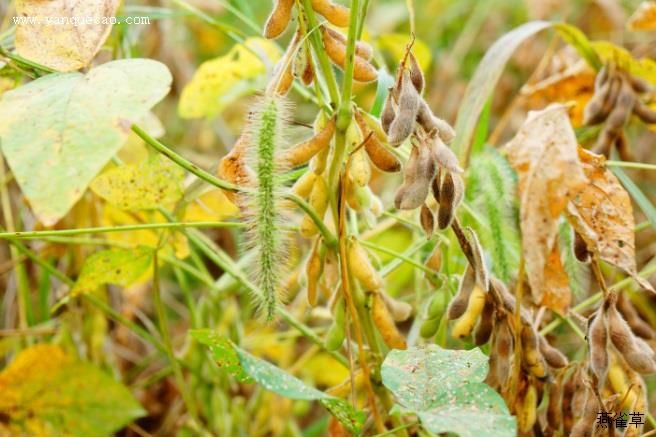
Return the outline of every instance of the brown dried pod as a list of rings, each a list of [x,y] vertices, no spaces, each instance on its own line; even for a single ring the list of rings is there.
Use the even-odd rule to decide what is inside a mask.
[[[402,75],[398,100],[398,111],[389,128],[389,143],[395,147],[401,144],[413,133],[421,99],[412,83],[409,71],[405,70]]]
[[[639,99],[635,98],[635,104],[633,108],[633,113],[638,117],[644,122],[648,124],[652,124],[656,123],[656,112],[643,102]]]
[[[464,193],[464,184],[462,179],[457,173],[447,172],[442,179],[442,182],[440,188],[440,195],[438,215],[438,229],[445,229],[451,225],[457,208],[462,200]]]
[[[537,419],[537,413],[538,395],[536,387],[533,385],[528,385],[525,390],[519,393],[517,401],[515,405],[517,409],[516,414],[518,429],[521,433],[528,433],[533,427]]]
[[[293,74],[302,81],[304,85],[309,86],[312,82],[314,78],[314,67],[310,50],[307,44],[303,44],[303,46],[299,49],[294,61],[293,68]]]
[[[311,4],[313,9],[332,24],[338,27],[347,27],[349,23],[350,11],[349,9],[341,5],[334,3],[329,0],[312,0]]]
[[[592,372],[596,375],[599,387],[603,387],[606,380],[609,365],[608,344],[608,332],[605,315],[601,308],[592,316],[588,323],[588,330],[587,337],[590,354],[590,358],[589,365]]]
[[[620,86],[618,79],[610,79],[612,80],[607,80],[597,89],[595,89],[595,93],[585,106],[583,113],[583,124],[588,125],[594,125],[603,122],[608,117],[611,107],[607,103],[611,97],[611,88]]]
[[[538,339],[539,335],[533,326],[531,325],[522,324],[521,328],[522,356],[522,361],[525,368],[532,375],[540,379],[547,377],[547,364],[542,354],[539,349],[539,344]]]
[[[497,372],[496,378],[499,384],[503,387],[506,383],[510,375],[510,364],[512,360],[513,348],[513,336],[506,316],[497,319],[495,323],[494,337],[493,339],[492,352],[497,358],[496,372]]]
[[[457,173],[462,173],[463,171],[459,164],[458,159],[452,150],[444,144],[439,137],[435,137],[429,142],[437,164],[442,168],[450,172]]]
[[[461,279],[458,290],[456,294],[449,304],[447,311],[447,316],[449,320],[454,320],[462,316],[465,312],[469,301],[470,295],[475,285],[475,277],[473,269],[468,265]]]
[[[409,52],[410,68],[410,74],[412,82],[418,94],[422,93],[425,85],[425,81],[424,77],[423,72],[416,58],[412,52]]]
[[[629,143],[624,132],[620,132],[617,136],[614,143],[615,148],[621,160],[626,161],[635,161],[635,158],[629,146]]]
[[[626,77],[633,90],[638,94],[643,94],[653,92],[654,88],[649,82],[643,79],[629,73],[626,73]]]
[[[561,413],[564,435],[569,435],[575,422],[573,407],[573,398],[578,389],[578,367],[576,367],[567,378],[563,377],[564,379],[562,389],[562,396]]]
[[[433,197],[437,203],[439,203],[440,195],[440,188],[442,176],[441,177],[442,171],[438,166],[436,173],[436,174],[432,181],[431,186]]]
[[[493,300],[490,294],[486,294],[485,304],[479,320],[474,332],[474,341],[477,346],[485,344],[489,341],[494,325],[495,309]]]
[[[553,368],[562,368],[566,367],[569,363],[567,358],[561,351],[554,347],[550,345],[546,339],[542,336],[539,336],[539,345],[540,351],[545,359],[548,365]]]
[[[264,36],[267,38],[272,39],[281,35],[286,29],[291,19],[294,0],[276,0],[274,4],[274,8],[267,20],[265,25]]]
[[[376,291],[381,294],[387,306],[389,311],[393,318],[395,322],[403,322],[409,319],[413,311],[413,307],[409,303],[398,300],[388,295],[383,289]]]
[[[345,67],[346,59],[346,45],[342,42],[332,37],[325,26],[322,26],[322,39],[324,47],[329,57],[334,64],[343,69]],[[370,82],[377,79],[377,70],[365,59],[356,55],[353,60],[354,64],[354,72],[353,76],[354,80],[361,82]]]
[[[394,120],[396,116],[396,113],[393,106],[393,99],[391,90],[388,90],[388,94],[385,101],[382,111],[381,116],[381,125],[385,133],[389,135],[389,129],[391,124]]]
[[[450,144],[455,137],[455,131],[449,123],[442,119],[435,116],[426,102],[421,98],[417,115],[417,121],[425,132],[433,136],[437,136],[446,144]]]
[[[656,363],[654,359],[654,352],[645,341],[635,336],[627,322],[621,315],[616,307],[615,302],[611,302],[607,306],[606,313],[608,321],[608,328],[611,341],[629,366],[634,370],[642,374],[648,374],[656,372]]]
[[[585,388],[585,405],[583,409],[583,414],[573,427],[569,436],[572,437],[592,437],[594,430],[594,425],[601,407],[595,395],[590,388]]]
[[[434,230],[435,222],[433,213],[431,209],[424,203],[421,207],[420,214],[420,222],[423,229],[428,239],[431,238]]]
[[[355,111],[355,117],[356,121],[362,133],[362,135],[366,140],[364,147],[372,163],[379,169],[386,172],[398,172],[401,168],[401,162],[388,150],[381,143],[378,138],[371,129],[366,121],[360,112],[361,111]]]
[[[656,338],[656,333],[650,325],[641,318],[630,299],[626,295],[625,293],[618,293],[617,307],[622,315],[629,325],[632,331],[638,336],[648,340],[651,339]]]
[[[488,290],[489,286],[489,275],[486,264],[485,265],[483,250],[476,233],[471,227],[466,227],[465,231],[469,235],[469,239],[475,264],[475,275],[477,284],[484,290]]]
[[[589,262],[590,258],[590,252],[588,251],[587,244],[580,234],[574,230],[574,237],[572,242],[573,246],[573,252],[578,261],[585,263]]]
[[[327,123],[324,128],[309,139],[292,147],[285,152],[282,158],[286,165],[290,167],[296,167],[305,164],[314,156],[329,145],[335,131],[335,119],[331,118]]]
[[[307,299],[310,306],[316,306],[318,297],[318,285],[323,269],[323,264],[321,258],[321,238],[317,236],[305,265],[305,273],[307,281]]]
[[[385,343],[389,347],[393,349],[406,349],[407,347],[405,339],[397,329],[393,318],[386,305],[383,297],[378,293],[372,293],[372,312],[373,320]]]
[[[410,157],[404,169],[404,179],[403,184],[396,193],[395,200],[395,208],[400,209],[408,210],[418,208],[425,202],[430,186],[432,180],[435,174],[435,165],[433,157],[428,148],[421,144],[417,145],[413,145]]]
[[[514,314],[516,305],[516,301],[515,296],[510,293],[504,283],[495,277],[493,275],[490,279],[490,284],[491,286],[501,298],[503,306],[508,314]],[[531,323],[528,311],[524,308],[520,308],[520,318],[522,323],[527,325]]]
[[[368,43],[361,41],[356,41],[355,48],[355,55],[360,57],[368,61],[373,57],[373,49]],[[328,27],[325,27],[326,32],[328,32],[331,37],[339,41],[346,46],[347,43],[347,39],[342,33]]]
[[[549,400],[547,408],[546,416],[548,427],[549,435],[552,435],[559,431],[562,423],[562,406],[564,401],[563,396],[564,384],[563,380],[564,378],[562,372],[555,381],[549,385]]]

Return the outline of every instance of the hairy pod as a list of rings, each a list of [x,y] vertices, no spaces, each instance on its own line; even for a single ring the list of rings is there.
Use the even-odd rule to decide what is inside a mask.
[[[416,58],[412,52],[409,52],[410,68],[410,75],[412,83],[416,90],[418,94],[422,93],[425,85],[425,81],[423,73],[421,68]]]
[[[309,139],[294,146],[286,151],[283,157],[286,164],[290,167],[295,167],[306,164],[311,158],[324,149],[327,148],[334,134],[335,128],[335,119],[331,118],[326,124],[324,128]]]
[[[520,432],[527,433],[532,429],[537,419],[537,411],[538,395],[536,387],[533,385],[529,385],[524,393],[520,394],[520,399],[518,399],[517,423]]]
[[[485,303],[479,320],[474,332],[474,343],[478,346],[485,344],[489,341],[494,325],[495,308],[493,299],[489,293],[485,293]]]
[[[475,285],[475,275],[473,269],[468,265],[461,279],[457,293],[451,301],[448,307],[447,316],[449,320],[454,320],[460,317],[465,313],[470,297],[472,291]]]
[[[338,27],[347,27],[349,23],[350,11],[349,9],[341,5],[334,3],[329,0],[312,0],[311,4],[313,9],[332,24]]]
[[[364,187],[368,185],[371,177],[371,167],[367,158],[364,150],[360,149],[353,153],[350,159],[349,174],[352,178],[354,183],[360,187]]]
[[[606,379],[609,364],[608,345],[608,332],[605,315],[601,307],[589,322],[587,338],[590,352],[590,360],[589,364],[592,371],[596,376],[600,387],[603,387]]]
[[[321,238],[316,238],[309,256],[305,265],[305,273],[307,280],[307,297],[309,305],[316,307],[318,295],[318,285],[323,269],[323,263],[321,257]]]
[[[389,134],[389,130],[392,123],[396,117],[396,113],[394,109],[393,103],[393,99],[391,90],[388,90],[388,94],[385,101],[381,115],[381,126],[383,130],[386,134]]]
[[[643,378],[637,373],[630,370],[627,374],[630,387],[632,387],[635,394],[635,398],[629,410],[633,413],[644,414],[648,413],[648,398],[647,387]],[[638,426],[634,425],[628,427],[623,437],[637,437],[642,435],[643,425]]]
[[[350,237],[348,243],[348,261],[351,272],[358,280],[362,285],[366,291],[372,291],[384,288],[384,284],[382,279],[371,263],[365,250],[360,245],[358,241],[355,237]]]
[[[309,202],[320,218],[323,218],[328,205],[328,195],[329,191],[325,179],[321,176],[317,176],[314,185],[310,194]],[[303,218],[300,227],[300,232],[302,236],[309,237],[318,234],[318,229],[310,216],[306,214]]]
[[[397,300],[390,296],[382,290],[378,290],[378,292],[383,298],[387,307],[395,322],[403,322],[409,319],[412,314],[413,307],[409,303]]]
[[[427,267],[435,272],[439,272],[441,268],[442,262],[442,252],[440,244],[436,244],[433,250],[424,263],[426,267]]]
[[[569,363],[567,358],[561,351],[554,347],[550,345],[546,339],[542,336],[539,336],[539,345],[540,351],[545,359],[547,363],[550,367],[558,369],[566,367]]]
[[[435,222],[433,213],[431,209],[424,203],[421,207],[420,214],[420,222],[423,229],[428,239],[431,238],[434,230]]]
[[[607,103],[611,95],[611,87],[617,87],[618,81],[617,79],[612,79],[610,80],[606,80],[600,87],[596,89],[594,94],[585,107],[583,113],[583,124],[589,126],[598,124],[602,122],[607,118],[612,107]]]
[[[334,64],[343,69],[346,63],[346,45],[338,39],[333,38],[323,25],[322,28],[322,40],[326,53]],[[377,70],[365,59],[355,55],[353,62],[354,62],[354,72],[353,76],[354,80],[361,82],[370,82],[377,79]]]
[[[269,39],[275,38],[281,35],[286,29],[291,19],[294,0],[276,0],[273,11],[268,18],[265,25],[264,36]]]
[[[462,179],[458,174],[450,172],[446,172],[442,180],[439,191],[440,196],[438,214],[438,229],[445,229],[451,225],[457,208],[462,200],[464,193],[464,183]]]
[[[388,142],[387,134],[383,128],[381,120],[378,119],[365,111],[358,111],[358,115],[362,118],[369,128],[374,134],[381,144],[387,144]]]
[[[334,317],[330,327],[326,335],[325,346],[327,350],[332,351],[338,350],[341,346],[344,340],[346,332],[345,319],[345,308],[344,301],[340,296],[335,305],[333,313]]]
[[[508,314],[514,314],[516,305],[516,301],[515,296],[510,293],[503,282],[502,282],[493,275],[490,279],[490,285],[494,288],[496,292],[500,297],[502,301],[503,306]],[[520,308],[520,318],[522,323],[525,324],[530,325],[530,318],[528,313],[525,308]]]
[[[634,389],[629,386],[627,375],[621,364],[616,360],[610,365],[608,373],[608,380],[613,391],[618,394],[620,399],[623,401],[619,407],[623,409],[631,408],[635,402],[636,398]]]
[[[588,250],[587,244],[580,234],[574,230],[574,238],[572,243],[573,245],[573,252],[575,256],[579,262],[585,263],[589,262],[590,258],[590,253]]]
[[[307,44],[303,44],[303,45],[298,52],[295,58],[293,66],[293,74],[302,81],[304,85],[309,86],[312,82],[314,78],[314,67],[310,50]]]
[[[458,173],[462,173],[463,169],[459,165],[458,159],[450,148],[445,145],[439,137],[434,137],[430,143],[431,149],[436,161],[437,165],[449,172]]]
[[[291,188],[292,192],[302,198],[307,198],[310,194],[312,190],[317,178],[317,174],[312,171],[308,171],[300,177],[297,180]]]
[[[633,108],[633,113],[638,117],[644,122],[648,124],[652,124],[656,123],[656,112],[643,102],[639,99],[635,98],[635,104]]]
[[[642,94],[647,93],[655,91],[654,90],[653,86],[647,81],[643,79],[631,74],[627,72],[626,74],[626,78],[634,91],[638,94]]]
[[[568,377],[564,379],[562,387],[562,396],[561,413],[564,435],[569,435],[575,422],[573,403],[573,397],[578,389],[578,380],[577,376],[578,372],[578,366],[571,373]]]
[[[596,397],[590,388],[586,388],[585,401],[585,405],[583,409],[583,413],[580,419],[576,423],[571,430],[570,437],[592,437],[594,430],[594,425],[601,407]]]
[[[430,151],[425,145],[420,144],[412,147],[410,158],[406,164],[404,171],[404,178],[403,185],[400,187],[395,196],[395,207],[398,209],[415,209],[421,206],[425,201],[429,191],[431,182],[435,174],[435,165],[434,160]]]
[[[372,293],[372,314],[374,323],[380,333],[383,340],[387,346],[393,349],[406,349],[407,347],[405,339],[397,329],[393,318],[388,309],[383,297],[378,293]]]
[[[475,275],[477,284],[484,290],[488,291],[489,285],[489,274],[484,259],[483,250],[476,233],[471,227],[466,227],[465,230],[469,236],[469,240],[472,248],[472,253],[475,264]]]
[[[654,359],[654,353],[648,344],[643,340],[635,336],[627,322],[618,311],[613,301],[607,308],[608,327],[611,341],[628,365],[634,370],[642,374],[648,374],[656,372],[656,363]]]
[[[467,307],[464,313],[454,323],[451,334],[453,338],[460,339],[470,335],[483,310],[486,299],[486,292],[476,285],[470,294]]]
[[[629,143],[624,132],[620,132],[616,137],[614,143],[615,148],[621,160],[626,161],[635,161],[635,158],[629,146]]]
[[[546,415],[547,422],[549,431],[551,431],[552,435],[556,433],[560,429],[562,422],[563,389],[564,387],[563,374],[561,374],[556,381],[550,384],[549,391],[549,398]]]
[[[539,349],[538,334],[532,325],[521,324],[522,357],[524,366],[527,371],[534,376],[540,379],[547,377],[547,367],[545,359]]]
[[[447,293],[442,290],[438,290],[433,296],[427,310],[425,318],[420,329],[420,335],[424,338],[430,338],[436,333],[439,328],[446,306],[448,299]]]
[[[622,80],[620,89],[617,100],[606,121],[606,125],[605,127],[609,132],[617,134],[621,132],[623,128],[626,124],[633,110],[634,104],[636,99],[630,86],[626,80]]]
[[[373,57],[373,50],[371,46],[367,43],[362,41],[356,41],[355,48],[355,55],[364,59],[368,61]],[[325,26],[326,32],[334,39],[340,42],[344,45],[348,44],[347,43],[347,39],[342,33]]]
[[[629,325],[632,331],[638,336],[648,340],[656,337],[656,333],[652,327],[640,317],[631,300],[627,297],[625,293],[618,294],[617,307],[620,312]]]
[[[366,141],[364,147],[372,163],[379,169],[386,172],[398,172],[401,168],[401,162],[388,150],[381,143],[378,137],[371,128],[360,111],[355,111],[355,117],[356,121]]]
[[[492,352],[496,357],[496,379],[501,386],[505,385],[510,375],[510,367],[513,351],[513,337],[506,315],[497,319],[495,323],[495,328],[493,338]]]
[[[455,131],[448,122],[434,115],[427,103],[421,98],[417,115],[417,121],[424,131],[431,136],[436,136],[442,140],[446,144],[450,144],[455,137]]]
[[[389,136],[389,143],[394,146],[402,144],[412,133],[414,129],[420,104],[421,99],[417,91],[413,86],[409,71],[405,70],[402,76],[398,102],[398,112],[390,125],[388,134]]]
[[[431,183],[431,192],[432,190],[433,197],[438,204],[439,204],[440,196],[440,189],[442,177],[442,171],[443,170],[438,167],[436,170],[436,174]]]

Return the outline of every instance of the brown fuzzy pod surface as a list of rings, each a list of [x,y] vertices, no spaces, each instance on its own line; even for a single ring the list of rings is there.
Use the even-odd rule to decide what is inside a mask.
[[[421,99],[417,91],[413,86],[409,71],[405,70],[402,76],[398,100],[398,112],[390,125],[388,134],[389,136],[389,143],[394,146],[398,146],[402,143],[412,134],[420,105]]]
[[[393,349],[406,349],[407,347],[405,339],[397,329],[392,316],[388,309],[384,299],[379,293],[373,293],[372,298],[372,314],[374,323],[380,333],[383,340],[387,346]]]
[[[274,4],[274,8],[267,20],[264,30],[264,36],[269,39],[273,39],[281,35],[286,29],[291,21],[293,5],[294,5],[294,0],[276,0]]]
[[[619,312],[614,302],[608,305],[607,311],[608,327],[611,341],[627,364],[634,370],[642,374],[648,374],[656,372],[656,363],[653,351],[645,341],[635,336],[629,325]]]
[[[606,318],[604,312],[600,308],[589,323],[588,332],[588,343],[590,354],[590,360],[589,364],[592,371],[596,376],[600,387],[605,383],[609,365],[608,342],[608,331],[606,323]]]
[[[327,123],[324,128],[311,138],[294,146],[286,151],[283,157],[284,163],[290,167],[296,167],[305,164],[314,156],[329,145],[335,131],[335,119],[331,118]]]
[[[364,146],[368,156],[372,163],[379,169],[386,172],[397,172],[401,170],[401,163],[392,153],[383,146],[360,112],[356,110],[355,115],[356,121],[362,133],[362,135],[366,140]]]
[[[447,316],[449,320],[454,320],[462,316],[465,312],[469,301],[470,295],[475,285],[475,275],[473,269],[469,266],[468,266],[461,280],[457,293],[451,301],[447,310]]]
[[[430,189],[431,182],[435,175],[436,168],[433,157],[429,149],[425,145],[419,144],[412,147],[411,154],[404,170],[404,178],[403,183],[395,195],[395,208],[404,210],[415,209],[421,206],[425,201]]]

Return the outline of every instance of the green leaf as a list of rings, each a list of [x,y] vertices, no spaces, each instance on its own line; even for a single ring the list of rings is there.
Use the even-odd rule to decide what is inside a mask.
[[[656,208],[635,183],[621,168],[614,167],[610,169],[617,177],[631,195],[637,204],[646,216],[654,229],[656,229]]]
[[[181,198],[183,194],[182,184],[184,177],[184,170],[160,155],[155,155],[137,166],[125,165],[108,170],[96,178],[91,185],[91,189],[110,203],[125,210],[134,211],[157,208],[163,205],[171,205]]]
[[[473,136],[481,113],[488,99],[495,88],[506,64],[512,55],[521,43],[538,32],[550,27],[552,23],[544,21],[532,21],[514,29],[500,38],[490,47],[481,61],[467,88],[459,110],[455,129],[457,134],[452,147],[462,160],[465,155]]]
[[[184,88],[181,95],[178,110],[180,117],[185,118],[213,117],[238,97],[252,93],[260,87],[257,80],[262,78],[265,72],[272,69],[273,65],[280,59],[280,51],[273,42],[259,37],[247,38],[244,44],[236,44],[226,55],[204,62],[195,73],[192,79]]]
[[[516,423],[500,395],[483,382],[488,371],[488,359],[478,348],[470,350],[447,350],[433,344],[425,347],[419,347],[406,350],[391,350],[382,365],[381,372],[383,384],[394,393],[403,411],[418,415],[427,430],[434,433],[453,432],[465,437],[485,435],[489,437],[508,437],[516,435]]]
[[[147,414],[127,388],[91,364],[79,360],[66,354],[60,347],[48,344],[41,344],[29,348],[20,353],[14,362],[0,373],[0,435],[22,435],[100,437],[110,436],[134,420]]]
[[[601,67],[602,63],[597,53],[592,46],[586,35],[577,27],[561,22],[554,24],[554,27],[562,38],[569,44],[578,51],[582,58],[586,60],[586,62],[596,70],[597,70]]]
[[[243,382],[255,381],[266,389],[284,397],[297,400],[317,400],[354,434],[358,434],[361,430],[365,419],[364,413],[355,411],[349,403],[342,399],[327,394],[320,391],[272,364],[266,361],[255,357],[232,343],[228,339],[208,330],[194,330],[190,332],[193,338],[202,344],[208,345],[220,367],[224,367],[228,372]]]
[[[17,181],[39,220],[50,227],[67,213],[84,192],[89,183],[126,141],[132,123],[144,117],[152,107],[170,91],[171,76],[166,66],[158,62],[145,59],[131,59],[110,62],[90,70],[87,74],[69,73],[48,75],[2,95],[0,102],[0,146]]]
[[[151,266],[153,257],[153,249],[144,247],[138,247],[134,249],[114,249],[99,251],[94,254],[85,261],[80,274],[72,290],[71,294],[75,296],[81,293],[89,293],[94,291],[103,284],[113,284],[125,287],[134,283],[146,274]]]

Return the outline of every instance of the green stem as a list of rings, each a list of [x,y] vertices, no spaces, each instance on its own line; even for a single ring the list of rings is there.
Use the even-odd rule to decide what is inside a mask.
[[[338,113],[337,124],[338,129],[345,132],[352,119],[352,109],[351,105],[354,71],[355,49],[357,39],[359,11],[360,7],[360,0],[351,0],[350,11],[348,34],[346,50],[346,55],[342,93],[341,105]],[[360,18],[364,21],[364,16]]]
[[[150,223],[131,225],[112,226],[89,228],[37,231],[0,232],[0,239],[36,239],[48,237],[55,237],[102,233],[149,230],[156,229],[206,228],[242,228],[247,226],[245,224],[234,222],[193,222],[187,223],[174,222],[170,223]]]
[[[401,260],[430,275],[435,276],[437,272],[427,267],[423,264],[417,261],[398,252],[368,241],[364,240],[360,240],[361,245],[392,256]],[[424,241],[423,244],[427,244]]]
[[[656,164],[653,164],[638,162],[620,161],[609,160],[605,161],[606,166],[615,167],[619,167],[639,169],[646,170],[656,170]]]
[[[199,424],[197,408],[189,391],[189,387],[185,382],[181,368],[174,352],[170,332],[168,328],[168,321],[166,313],[166,309],[162,301],[159,278],[159,272],[157,251],[155,251],[153,258],[153,282],[152,287],[153,299],[158,321],[160,334],[162,336],[164,348],[172,368],[175,379],[187,410],[194,421]]]

